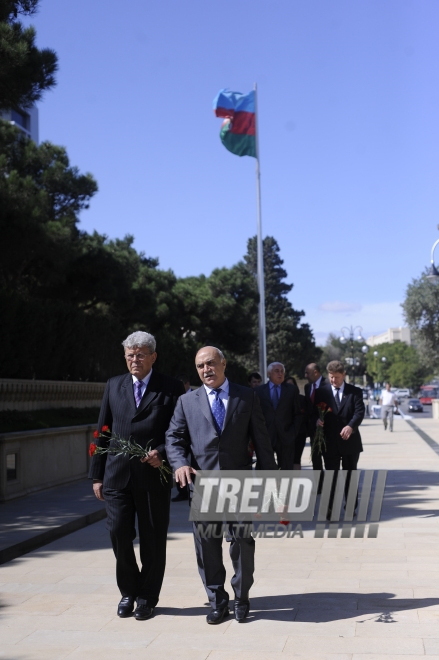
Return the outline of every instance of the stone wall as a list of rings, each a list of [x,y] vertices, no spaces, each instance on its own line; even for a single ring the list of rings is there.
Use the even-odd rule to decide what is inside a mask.
[[[0,379],[0,411],[8,410],[25,411],[71,407],[78,408],[96,407],[100,406],[105,387],[104,383],[34,380],[16,379]]]
[[[93,438],[94,425],[82,425],[78,426],[0,434],[0,501],[8,500],[41,490],[81,479],[87,476],[89,463],[88,447]]]

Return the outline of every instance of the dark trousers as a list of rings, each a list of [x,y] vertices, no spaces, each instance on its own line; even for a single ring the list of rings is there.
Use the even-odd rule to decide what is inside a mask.
[[[116,578],[121,595],[145,599],[150,607],[155,607],[158,601],[166,564],[166,549],[167,531],[169,523],[170,491],[164,488],[156,493],[132,488],[129,486],[122,490],[104,489],[103,494],[106,502],[107,516],[107,524],[116,560]],[[136,516],[139,538],[141,568],[138,567],[133,546],[133,542],[136,537]]]
[[[320,471],[320,476],[318,486],[318,492],[320,493],[322,488],[324,475],[323,470],[323,458],[321,453],[317,449],[313,450],[314,437],[310,437],[311,453],[311,458],[312,462],[313,470],[317,470]]]
[[[229,596],[224,587],[226,572],[223,562],[222,548],[223,538],[223,523],[194,522],[193,527],[195,547],[198,569],[212,608],[216,609],[226,607],[229,601]],[[227,540],[230,544],[229,551],[234,571],[231,583],[236,599],[243,601],[248,601],[249,591],[253,583],[255,542],[250,532],[251,525],[226,524],[227,534]],[[210,524],[213,534],[205,538],[203,534],[207,529]]]
[[[347,500],[352,470],[357,470],[358,461],[360,456],[360,452],[355,454],[324,457],[325,467],[326,470],[334,470],[334,477],[332,483],[329,504],[329,509],[333,510],[332,508],[337,482],[337,474],[340,469],[340,461],[341,463],[341,469],[347,471],[344,492],[346,501]],[[358,502],[358,497],[357,495],[355,507],[356,509]]]
[[[295,445],[294,464],[300,465],[303,452],[306,442],[306,433],[299,433],[295,440]]]
[[[273,447],[276,454],[277,462],[279,468],[283,470],[294,470],[295,454],[295,438],[283,439],[282,440],[278,437],[276,437]]]

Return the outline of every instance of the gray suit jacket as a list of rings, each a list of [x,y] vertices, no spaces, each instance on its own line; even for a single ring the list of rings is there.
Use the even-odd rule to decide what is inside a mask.
[[[253,442],[258,461],[258,467],[267,470],[278,470],[258,398],[254,390],[229,382],[229,398],[224,427],[220,437],[216,431],[208,398],[204,387],[184,395],[178,401],[166,437],[166,451],[168,460],[174,470],[188,464],[196,469],[207,470],[250,470],[252,466],[252,458],[248,450],[249,440]]]

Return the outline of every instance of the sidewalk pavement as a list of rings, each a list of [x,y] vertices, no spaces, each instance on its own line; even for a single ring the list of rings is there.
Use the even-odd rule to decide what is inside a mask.
[[[244,624],[238,624],[231,616],[218,626],[206,625],[206,596],[197,571],[186,502],[173,503],[167,566],[160,602],[154,618],[144,622],[116,617],[119,595],[115,584],[114,561],[104,520],[87,526],[0,566],[0,659],[16,660],[63,659],[124,660],[128,658],[152,659],[164,654],[179,660],[286,660],[294,656],[314,660],[410,660],[439,658],[439,421],[427,419],[395,419],[394,432],[384,431],[380,420],[365,420],[362,427],[365,450],[360,459],[360,468],[390,469],[377,538],[315,538],[312,530],[304,530],[304,538],[257,539],[255,583],[251,591],[251,615]],[[0,526],[2,550],[21,541],[22,526],[28,537],[74,521],[76,505],[78,519],[96,512],[88,494],[89,483],[82,482],[0,505],[7,512],[6,523]],[[303,459],[305,468],[310,465],[308,448]],[[232,574],[230,560],[226,558],[228,580]],[[49,515],[44,516],[44,501]]]

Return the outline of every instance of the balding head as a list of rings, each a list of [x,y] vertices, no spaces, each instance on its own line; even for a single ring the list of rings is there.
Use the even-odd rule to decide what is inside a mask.
[[[223,354],[218,348],[211,346],[206,346],[199,350],[196,355],[195,361],[195,365],[200,378],[203,383],[210,388],[216,388],[221,386],[225,379],[225,375],[226,361]]]
[[[319,365],[316,363],[311,363],[306,366],[305,371],[305,377],[308,381],[311,384],[317,381],[321,376],[321,371]]]

